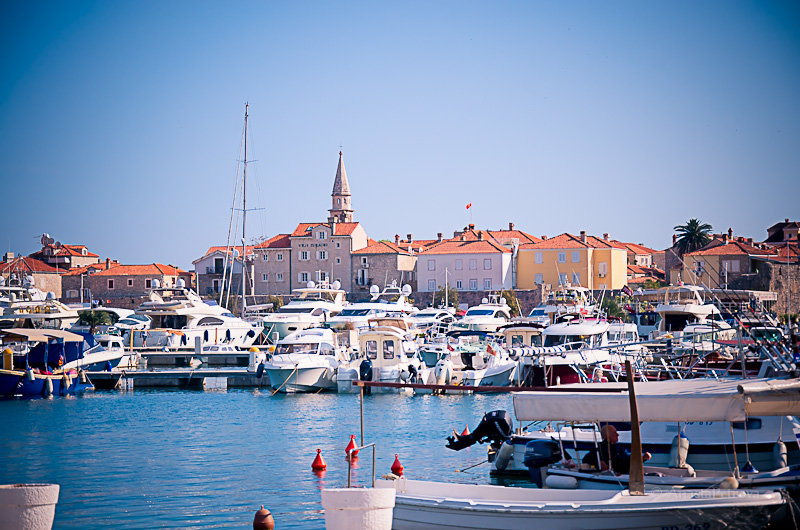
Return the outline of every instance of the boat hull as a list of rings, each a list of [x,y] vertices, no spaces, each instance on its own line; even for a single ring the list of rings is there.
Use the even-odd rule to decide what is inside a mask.
[[[90,382],[82,383],[78,374],[65,377],[61,374],[57,375],[34,374],[34,378],[32,381],[27,378],[24,371],[10,370],[0,370],[0,397],[41,397],[74,395],[93,388]],[[48,389],[48,380],[50,384]]]
[[[337,388],[336,384],[333,380],[333,371],[327,367],[312,367],[304,368],[286,367],[282,368],[265,365],[265,370],[269,377],[271,387],[276,390],[282,393],[302,393],[315,392],[323,390],[334,390]]]

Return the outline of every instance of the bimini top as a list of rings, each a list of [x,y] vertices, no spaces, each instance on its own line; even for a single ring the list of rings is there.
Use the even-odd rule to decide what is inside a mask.
[[[65,342],[82,342],[85,340],[83,336],[68,331],[57,329],[18,328],[10,328],[0,331],[1,336],[7,337],[12,340],[24,340],[30,342],[48,342],[52,339],[61,339]]]
[[[640,421],[744,421],[747,417],[758,416],[800,415],[800,379],[774,379],[734,379],[723,380],[707,379],[678,380],[634,383],[639,417]],[[575,388],[576,391],[521,392],[513,394],[515,414],[519,421],[551,420],[556,421],[609,421],[630,422],[630,410],[627,386],[623,383],[592,383],[569,385],[560,388]]]

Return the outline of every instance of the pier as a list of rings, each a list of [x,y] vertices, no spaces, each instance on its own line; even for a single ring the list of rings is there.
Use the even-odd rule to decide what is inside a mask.
[[[149,370],[137,370],[116,372],[100,371],[87,372],[88,376],[97,389],[117,389],[130,390],[137,388],[172,387],[213,390],[225,389],[231,387],[269,387],[269,378],[264,374],[259,378],[256,372],[250,371],[246,368],[232,368],[222,369],[203,368],[199,369],[177,369],[153,371]]]

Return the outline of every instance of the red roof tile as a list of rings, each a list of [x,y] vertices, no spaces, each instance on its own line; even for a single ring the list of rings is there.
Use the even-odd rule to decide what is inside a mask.
[[[290,238],[290,234],[279,234],[262,242],[255,246],[255,248],[291,248]]]
[[[421,251],[421,254],[455,254],[478,253],[491,253],[495,252],[510,253],[511,250],[497,242],[492,240],[461,240],[454,238],[455,239],[445,240],[433,245]]]
[[[0,263],[0,272],[5,273],[9,273],[17,271],[24,272],[66,272],[66,269],[62,268],[58,269],[41,260],[32,257],[20,256],[9,261]]]
[[[168,275],[172,276],[181,275],[188,275],[189,273],[175,266],[153,263],[154,264],[136,265],[117,265],[107,269],[103,269],[93,274],[96,276],[128,276],[151,275]]]
[[[330,223],[300,223],[290,235],[292,237],[309,237],[311,231],[309,229],[321,226],[326,226],[330,227]],[[335,227],[334,236],[346,236],[352,234],[354,230],[361,224],[357,222],[344,222],[342,223],[335,223]]]
[[[726,242],[722,240],[715,239],[703,248],[693,252],[685,254],[685,256],[730,255],[758,255],[763,256],[772,255],[776,255],[775,249],[763,249],[735,240]]]
[[[366,247],[352,252],[352,254],[408,254],[407,243],[404,248],[402,244],[399,246],[392,242],[384,240],[380,241],[369,239]]]
[[[522,249],[567,249],[592,248],[619,248],[609,242],[596,237],[587,235],[585,243],[579,236],[575,236],[568,233],[564,233],[535,243],[527,243],[519,246]]]

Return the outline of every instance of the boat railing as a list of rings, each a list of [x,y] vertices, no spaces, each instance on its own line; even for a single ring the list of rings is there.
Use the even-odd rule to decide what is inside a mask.
[[[352,487],[351,479],[352,471],[352,462],[354,457],[354,454],[363,449],[370,448],[372,449],[372,487],[375,488],[375,443],[371,443],[360,446],[348,450],[348,460],[351,464],[351,465],[348,465],[348,476],[347,487],[350,488]]]

